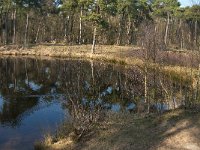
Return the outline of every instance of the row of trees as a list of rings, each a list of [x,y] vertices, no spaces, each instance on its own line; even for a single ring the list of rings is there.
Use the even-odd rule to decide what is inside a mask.
[[[154,24],[156,24],[156,28],[162,35],[165,45],[169,45],[178,48],[199,48],[200,24],[200,7],[197,2],[191,7],[182,8],[177,0],[0,0],[0,44],[22,44],[26,46],[29,43],[60,42],[64,42],[67,44],[93,44],[94,47],[97,40],[99,44],[115,44],[122,45],[137,44],[137,40],[141,35],[140,28],[142,23],[150,21]]]

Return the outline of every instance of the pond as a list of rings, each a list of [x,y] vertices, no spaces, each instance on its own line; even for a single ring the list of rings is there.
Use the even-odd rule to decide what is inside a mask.
[[[144,101],[144,74],[142,70],[135,66],[128,68],[124,66],[93,61],[89,61],[68,59],[29,58],[17,57],[2,57],[0,60],[0,149],[33,149],[35,142],[42,139],[45,133],[54,133],[59,124],[65,120],[69,119],[72,112],[72,108],[69,102],[75,103],[75,101],[79,101],[79,104],[91,107],[95,107],[99,105],[105,110],[109,110],[117,112],[122,111],[134,111],[139,102]],[[149,97],[157,97],[158,102],[155,106],[161,107],[161,101],[165,95],[160,84],[161,80],[163,85],[167,88],[172,85],[172,91],[177,94],[184,90],[179,84],[163,78],[160,80],[154,77],[159,75],[152,71],[148,77],[148,85]],[[178,100],[176,95],[176,104]],[[163,108],[168,109],[165,105]]]

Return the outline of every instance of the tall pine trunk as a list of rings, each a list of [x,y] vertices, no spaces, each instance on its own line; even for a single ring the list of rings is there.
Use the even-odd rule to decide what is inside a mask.
[[[68,35],[70,34],[68,34],[69,22],[70,17],[68,14],[68,16],[64,18],[64,40],[66,43],[69,39]]]
[[[27,12],[26,22],[25,33],[24,42],[25,48],[27,45],[27,38],[28,34],[29,20],[29,13]]]
[[[80,18],[79,27],[79,43],[81,46],[82,42],[82,19],[83,11],[83,7],[81,6]]]
[[[199,98],[199,93],[200,79],[200,65],[199,63],[198,74],[197,84],[196,95],[196,102],[200,97]]]
[[[119,15],[119,19],[118,30],[117,45],[121,45],[122,29],[122,25],[121,21],[122,23],[122,19],[121,15]]]
[[[195,47],[197,46],[197,33],[198,23],[196,18],[195,23],[195,34],[194,38],[196,39],[194,39]]]
[[[132,37],[131,32],[132,28],[131,30],[132,26],[131,18],[130,17],[128,18],[129,22],[128,20],[127,31],[127,45],[131,44],[131,35]]]
[[[93,35],[93,41],[91,53],[94,54],[95,52],[96,41],[96,37],[97,27],[95,25]]]
[[[184,47],[184,42],[183,37],[182,24],[182,19],[180,19],[179,26],[179,35],[180,41],[181,51]]]
[[[41,21],[38,26],[38,27],[35,39],[35,43],[39,42],[38,41],[39,34],[41,26]]]
[[[170,15],[168,11],[167,13],[167,23],[165,33],[165,39],[164,40],[166,46],[167,44],[168,33],[170,20]]]
[[[6,12],[3,18],[3,23],[4,21],[3,26],[3,31],[2,29],[3,33],[2,32],[3,35],[3,44],[6,45],[8,40],[8,17],[7,19],[8,16]]]
[[[16,8],[13,13],[13,32],[12,43],[15,44],[16,42]]]

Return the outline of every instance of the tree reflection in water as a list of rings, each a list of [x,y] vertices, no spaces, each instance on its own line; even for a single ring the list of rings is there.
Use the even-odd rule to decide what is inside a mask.
[[[93,104],[98,103],[100,108],[112,108],[112,104],[117,103],[120,105],[121,109],[124,109],[132,100],[130,96],[127,92],[124,92],[126,89],[124,80],[126,79],[125,75],[121,73],[122,69],[120,66],[115,66],[107,64],[92,62],[77,60],[44,60],[28,58],[12,58],[0,58],[0,94],[3,100],[2,101],[0,115],[0,120],[1,124],[9,124],[15,127],[25,117],[33,111],[39,109],[41,104],[41,100],[47,102],[52,101],[52,97],[57,95],[57,98],[60,99],[67,94],[68,100],[78,101],[76,100],[82,101],[80,104],[84,103],[89,110],[89,104]]]
[[[68,112],[71,117],[74,128],[80,138],[86,131],[90,130],[102,120],[104,119],[104,112],[108,110],[117,111],[124,111],[145,112],[147,108],[143,102],[144,100],[144,70],[135,66],[129,67],[93,61],[89,61],[66,59],[67,60],[57,59],[49,59],[14,57],[5,57],[0,59],[0,131],[4,131],[5,127],[10,127],[14,129],[18,132],[23,131],[24,127],[23,123],[26,118],[43,109],[49,107],[48,111],[52,111],[39,116],[42,123],[43,118],[50,118],[55,108],[50,104],[58,103],[62,106],[56,105],[56,109],[61,109],[58,111]],[[190,84],[181,78],[176,80],[170,75],[164,74],[155,70],[150,70],[147,75],[147,83],[148,91],[147,96],[150,107],[153,111],[158,110],[165,110],[179,106],[184,103],[188,96],[191,96]],[[31,123],[27,123],[26,127],[34,130]],[[39,119],[32,117],[35,124],[40,120]],[[12,134],[7,135],[9,140],[12,136]],[[4,137],[6,133],[1,133],[2,137]],[[56,120],[56,115],[51,118]],[[43,129],[47,126],[44,123]],[[38,134],[43,134],[42,132],[38,132]],[[20,131],[16,127],[20,127]],[[0,149],[2,144],[0,141]],[[22,132],[22,137],[25,135]],[[33,143],[34,141],[29,141]]]
[[[25,116],[35,110],[40,109],[41,102],[50,102],[56,99],[63,99],[63,95],[68,103],[67,107],[73,116],[81,110],[87,112],[86,114],[81,114],[87,116],[87,120],[82,117],[85,120],[91,121],[91,118],[99,118],[101,110],[110,109],[117,111],[122,111],[133,110],[144,98],[144,77],[142,69],[135,67],[128,68],[118,65],[114,65],[93,61],[71,60],[52,59],[52,60],[32,58],[12,58],[0,58],[0,94],[4,100],[1,105],[0,118],[1,124],[10,124],[14,126],[18,124]],[[162,74],[157,73],[161,78],[155,78],[155,72],[148,74],[148,97],[151,103],[162,103],[165,98],[165,94],[162,86],[168,87],[174,96],[182,88],[179,83],[167,78]],[[163,83],[161,87],[159,79],[161,79]]]

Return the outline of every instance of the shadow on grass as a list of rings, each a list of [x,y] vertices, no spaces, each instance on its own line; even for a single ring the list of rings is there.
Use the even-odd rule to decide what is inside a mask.
[[[200,149],[200,112],[196,112],[181,110],[176,110],[171,112],[168,112],[160,116],[156,116],[154,115],[146,117],[138,117],[131,114],[127,114],[119,117],[112,115],[111,122],[108,123],[105,128],[101,128],[103,129],[94,138],[87,142],[82,142],[76,145],[75,149],[99,149],[124,150],[122,149],[131,150],[166,149]]]

